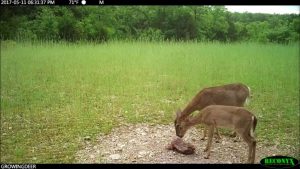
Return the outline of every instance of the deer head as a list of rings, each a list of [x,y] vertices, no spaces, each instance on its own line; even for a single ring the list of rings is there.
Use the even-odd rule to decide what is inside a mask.
[[[188,130],[189,118],[187,118],[187,117],[180,109],[178,110],[177,110],[176,114],[176,118],[174,122],[176,133],[177,136],[181,138],[185,135],[186,131]]]

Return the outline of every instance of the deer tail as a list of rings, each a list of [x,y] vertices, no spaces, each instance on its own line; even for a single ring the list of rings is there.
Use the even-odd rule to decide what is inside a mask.
[[[250,101],[250,94],[251,90],[249,86],[247,86],[249,93],[248,97],[246,99],[246,105],[249,105]]]
[[[252,116],[251,124],[250,135],[252,137],[254,137],[254,133],[257,123],[257,118],[254,116]]]

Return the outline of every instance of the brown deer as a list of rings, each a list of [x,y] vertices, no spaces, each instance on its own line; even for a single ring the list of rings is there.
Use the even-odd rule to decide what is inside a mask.
[[[200,113],[195,116],[189,116],[182,119],[180,123],[176,124],[176,135],[181,138],[182,138],[188,129],[193,126],[201,123],[207,126],[208,130],[208,140],[207,145],[204,151],[208,153],[206,155],[204,158],[208,159],[210,155],[210,152],[214,130],[217,127],[227,128],[232,129],[248,144],[249,148],[248,159],[248,163],[254,163],[255,158],[256,142],[254,136],[254,132],[256,127],[257,121],[256,117],[249,111],[242,107],[231,106],[217,105],[210,105],[200,111]],[[179,119],[186,115],[181,113],[182,112],[178,112],[177,117]]]
[[[250,88],[247,86],[243,84],[239,83],[235,83],[233,84],[228,84],[226,85],[213,87],[205,88],[199,92],[197,94],[192,100],[183,110],[184,111],[179,110],[177,110],[181,112],[181,117],[179,120],[178,116],[175,120],[175,126],[176,126],[189,115],[193,112],[197,110],[199,111],[207,106],[212,105],[223,105],[236,106],[240,107],[244,106],[244,103],[247,102],[250,95]],[[207,128],[205,128],[203,134],[203,138],[200,139],[203,140],[206,138]],[[218,129],[216,129],[217,137],[217,143],[221,139],[219,134]],[[235,133],[232,134],[235,135]]]

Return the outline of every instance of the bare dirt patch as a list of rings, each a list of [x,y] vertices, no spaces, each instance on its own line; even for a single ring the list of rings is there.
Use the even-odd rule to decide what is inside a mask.
[[[83,149],[76,153],[76,161],[79,163],[244,163],[247,161],[248,147],[244,141],[234,142],[232,138],[226,135],[221,135],[223,136],[220,143],[213,142],[210,159],[204,159],[205,152],[203,152],[207,142],[200,139],[202,135],[202,130],[198,130],[194,128],[189,129],[185,135],[184,140],[192,144],[196,147],[195,154],[189,155],[185,155],[166,149],[166,146],[175,138],[175,130],[173,124],[167,125],[155,125],[139,124],[135,125],[125,125],[121,127],[113,129],[111,133],[107,135],[101,135],[97,138],[96,145],[88,141],[85,141]],[[256,151],[256,163],[259,163],[259,160],[267,156],[276,155],[282,155],[289,154],[287,150],[280,150],[275,146],[270,146],[262,145],[258,140]]]

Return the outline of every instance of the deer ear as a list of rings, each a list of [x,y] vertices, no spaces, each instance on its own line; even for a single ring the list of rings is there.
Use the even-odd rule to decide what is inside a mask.
[[[178,109],[176,113],[176,115],[178,118],[181,117],[181,109]]]

